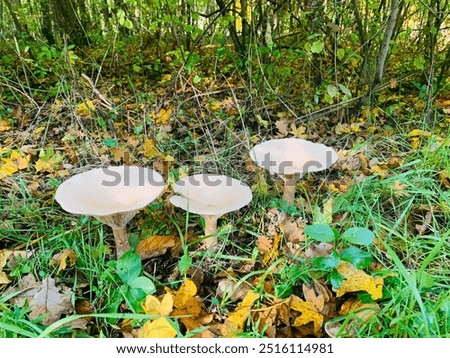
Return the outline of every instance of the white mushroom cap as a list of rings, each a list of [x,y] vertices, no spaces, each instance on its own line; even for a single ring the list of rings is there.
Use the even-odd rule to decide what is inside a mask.
[[[226,213],[237,210],[247,205],[252,199],[252,194],[251,190],[247,185],[236,179],[223,175],[201,174],[197,174],[179,180],[174,186],[174,192],[181,195],[175,195],[170,198],[170,202],[174,205],[192,213],[203,215],[215,215],[220,216]]]
[[[289,175],[298,174],[302,175],[311,172],[315,172],[327,169],[338,160],[338,155],[333,149],[322,144],[295,138],[283,138],[270,140],[256,145],[249,153],[251,158],[260,166],[268,170],[272,173],[283,175]]]
[[[144,207],[154,200],[161,194],[164,189],[164,181],[160,174],[151,169],[147,168],[132,166],[111,166],[106,168],[97,168],[74,176],[63,182],[56,191],[55,198],[62,208],[70,213],[94,216],[106,216],[123,212],[135,211]]]

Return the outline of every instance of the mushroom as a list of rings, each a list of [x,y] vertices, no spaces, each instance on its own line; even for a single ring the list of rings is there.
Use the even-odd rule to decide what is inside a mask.
[[[335,163],[338,157],[336,152],[333,149],[322,144],[295,138],[283,138],[270,140],[256,145],[249,153],[253,161],[270,172],[278,174],[284,181],[283,199],[290,205],[294,205],[295,191],[296,182],[306,173],[321,171],[328,168]]]
[[[183,209],[194,214],[198,214],[204,218],[205,224],[204,233],[206,237],[203,244],[204,248],[210,252],[216,252],[218,243],[216,235],[217,229],[217,220],[226,213],[237,210],[247,205],[252,199],[252,193],[250,188],[242,182],[236,179],[223,175],[201,174],[197,174],[179,180],[174,186],[174,192],[180,195],[175,195],[170,198],[170,202],[175,206]]]
[[[65,211],[75,214],[88,215],[93,217],[112,228],[115,241],[117,258],[130,249],[126,225],[135,215],[141,209],[157,198],[164,189],[164,181],[160,174],[152,169],[134,166],[112,166],[105,168],[98,168],[75,175],[62,183],[58,188],[55,195],[55,199]]]

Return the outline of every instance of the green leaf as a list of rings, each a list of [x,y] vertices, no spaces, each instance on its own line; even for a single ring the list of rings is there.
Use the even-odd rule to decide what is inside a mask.
[[[355,244],[364,245],[368,245],[372,243],[374,239],[374,236],[373,232],[368,229],[364,228],[354,227],[356,228],[351,228],[345,231],[341,236],[342,239],[350,243]]]
[[[189,255],[188,253],[184,253],[179,262],[178,263],[178,267],[181,275],[187,272],[190,267],[192,263],[192,259]]]
[[[327,88],[327,92],[330,97],[333,98],[338,94],[338,88],[336,86],[332,85],[328,85]]]
[[[129,286],[134,289],[140,289],[147,295],[152,294],[156,292],[156,288],[153,282],[147,277],[143,276],[139,276],[128,283]]]
[[[117,261],[116,269],[117,273],[121,279],[124,283],[129,285],[133,280],[140,276],[142,269],[142,265],[140,257],[136,252],[128,251],[122,255]]]
[[[324,43],[322,41],[318,40],[318,41],[313,42],[311,46],[311,52],[319,54],[318,53],[322,52],[322,51],[324,47]]]
[[[312,224],[314,225],[309,225],[304,228],[304,231],[306,235],[307,235],[313,239],[320,242],[329,242],[334,241],[337,237],[335,233],[331,227],[329,225],[325,224]]]
[[[350,263],[355,267],[359,269],[363,269],[369,267],[374,260],[371,254],[358,248],[354,246],[350,246],[350,247],[343,251],[340,256],[342,260],[346,261]]]
[[[313,259],[313,265],[318,269],[322,271],[329,271],[334,269],[339,265],[340,259],[339,254],[335,251],[333,251],[330,255],[329,257],[317,257]]]
[[[341,48],[340,47],[337,51],[336,55],[338,60],[341,61],[342,61],[345,55],[345,49]]]
[[[338,289],[342,284],[345,277],[335,270],[333,270],[327,277],[328,280],[331,284],[334,289]]]
[[[345,85],[339,84],[338,85],[339,89],[344,93],[344,95],[348,97],[349,98],[353,97],[351,92]]]

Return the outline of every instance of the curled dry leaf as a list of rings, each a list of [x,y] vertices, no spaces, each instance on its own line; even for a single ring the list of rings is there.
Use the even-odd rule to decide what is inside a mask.
[[[365,273],[364,271],[357,269],[349,263],[345,261],[341,261],[336,269],[339,273],[345,277],[345,278],[342,284],[338,289],[334,289],[338,298],[346,293],[351,292],[364,291],[368,292],[371,296],[373,300],[379,299],[383,296],[382,291],[384,279],[382,278],[375,278]]]
[[[59,266],[57,272],[58,273],[63,270],[66,269],[67,265],[67,261],[68,261],[71,267],[75,265],[77,256],[75,252],[71,249],[67,249],[60,253],[53,255],[52,260],[51,259],[50,264],[58,264],[59,262]]]
[[[232,301],[238,300],[243,298],[252,287],[248,282],[237,283],[228,278],[225,278],[218,282],[216,292],[217,296],[222,299],[226,298]]]
[[[136,248],[136,252],[138,253],[142,260],[143,260],[159,256],[165,254],[168,249],[175,247],[176,243],[176,237],[171,235],[154,235],[146,238],[139,242]]]
[[[292,324],[294,327],[298,326],[302,326],[312,322],[314,326],[314,333],[318,333],[321,329],[323,324],[323,319],[324,321],[323,315],[318,312],[316,307],[310,302],[301,300],[298,296],[292,295],[290,302],[290,308],[295,311],[301,313],[301,315],[295,318]]]

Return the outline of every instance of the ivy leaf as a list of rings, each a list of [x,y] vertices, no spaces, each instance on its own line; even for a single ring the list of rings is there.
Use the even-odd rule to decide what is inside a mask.
[[[341,238],[346,241],[353,244],[366,245],[368,245],[372,243],[374,239],[374,235],[373,232],[368,229],[364,228],[354,227],[356,228],[351,228],[347,230],[342,234]]]
[[[369,265],[373,262],[373,258],[371,254],[360,249],[354,246],[350,246],[350,247],[343,251],[340,256],[342,260],[346,261],[350,263],[355,267],[359,269],[363,269],[369,267]]]
[[[315,224],[311,225],[305,226],[304,230],[305,234],[312,238],[313,239],[320,242],[329,242],[334,241],[337,237],[335,232],[329,225],[325,224]]]

